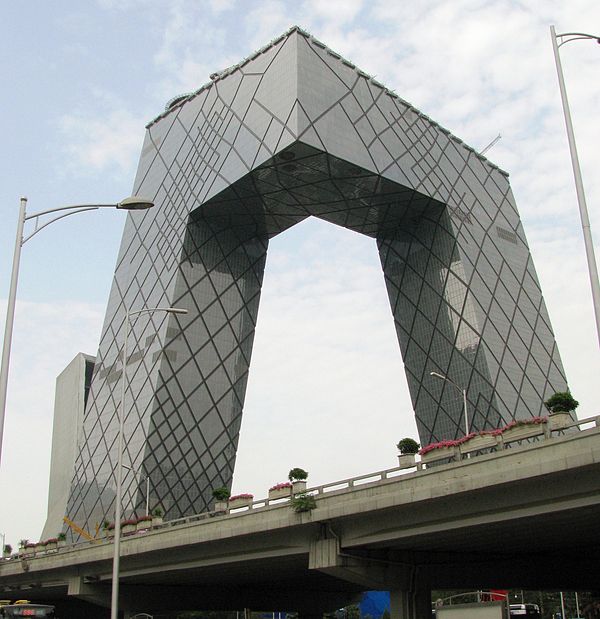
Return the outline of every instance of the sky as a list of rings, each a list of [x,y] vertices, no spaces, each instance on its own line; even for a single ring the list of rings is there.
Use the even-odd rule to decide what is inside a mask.
[[[27,195],[29,212],[82,203],[112,203],[130,195],[146,123],[158,115],[173,96],[199,89],[213,73],[234,64],[296,23],[479,151],[501,134],[502,138],[485,156],[509,173],[572,393],[580,402],[579,417],[600,413],[597,403],[600,357],[585,255],[549,31],[553,23],[559,32],[578,31],[600,35],[600,4],[595,0],[396,0],[79,0],[0,2],[0,78],[3,125],[0,155],[0,322],[4,324],[19,198]],[[306,468],[312,485],[395,467],[397,440],[418,435],[374,240],[312,218],[272,240],[270,244],[234,479],[233,492],[251,492],[259,499],[294,466]],[[3,454],[0,466],[0,531],[14,547],[21,538],[39,539],[46,515],[55,378],[79,351],[96,354],[125,215],[106,208],[68,218],[43,231],[23,247],[10,372]],[[560,48],[597,252],[600,232],[600,152],[600,80],[600,46],[585,40]]]

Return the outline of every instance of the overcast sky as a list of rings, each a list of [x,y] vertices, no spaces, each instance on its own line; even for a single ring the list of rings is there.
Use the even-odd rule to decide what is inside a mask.
[[[297,23],[479,151],[501,133],[502,138],[486,156],[509,173],[572,391],[580,402],[579,417],[600,413],[597,401],[600,358],[580,225],[548,27],[600,34],[600,3],[596,0],[401,0],[305,0],[283,1],[204,0],[32,0],[0,3],[2,162],[0,176],[0,319],[4,322],[19,196],[27,195],[31,212],[75,203],[114,202],[130,194],[146,123],[160,113],[169,99],[207,83],[209,74],[235,63]],[[294,466],[306,467],[314,484],[395,466],[396,440],[417,434],[391,315],[374,241],[312,218],[274,239],[270,245],[233,489],[261,497]],[[123,214],[106,210],[72,217],[44,231],[24,247],[16,315],[3,456],[0,471],[0,530],[14,546],[22,538],[38,539],[45,519],[55,378],[79,350],[95,355],[124,221]],[[562,48],[566,82],[570,97],[593,232],[600,239],[600,152],[600,45],[578,41]]]

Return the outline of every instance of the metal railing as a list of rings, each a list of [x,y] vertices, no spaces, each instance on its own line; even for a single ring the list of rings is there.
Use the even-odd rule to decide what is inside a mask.
[[[327,483],[310,488],[299,494],[308,494],[317,498],[338,493],[344,493],[395,479],[401,476],[412,476],[426,473],[428,464],[421,459],[410,466],[400,466]],[[217,511],[213,510],[167,521],[149,527],[143,531],[138,531],[123,535],[122,540],[133,538],[138,534],[153,534],[183,525],[196,523],[226,516],[236,517],[245,515],[256,510],[272,509],[288,507],[293,496],[291,492],[289,496],[275,499],[264,498],[251,501],[248,505],[236,508]],[[583,426],[591,425],[600,428],[600,415],[567,423],[559,429],[552,429],[549,423],[539,424],[544,426],[537,434],[538,442],[530,443],[532,447],[552,438],[552,434],[563,433],[576,428],[581,430]],[[111,543],[113,538],[107,537],[75,542],[59,548],[33,555],[24,555],[28,559],[50,555],[60,551],[76,549],[99,543]],[[457,461],[472,462],[477,456],[467,448],[463,450],[455,449],[453,460],[447,464],[456,464]],[[493,449],[500,451],[507,449],[512,442],[499,440]],[[434,459],[436,471],[444,465]],[[13,559],[23,556],[14,554],[9,558]],[[515,439],[520,441],[528,438]],[[444,459],[449,460],[447,454]],[[487,452],[490,448],[484,448]]]

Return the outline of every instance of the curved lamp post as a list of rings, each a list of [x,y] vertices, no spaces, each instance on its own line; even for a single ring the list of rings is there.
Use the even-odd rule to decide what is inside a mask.
[[[466,393],[466,390],[462,388],[453,381],[446,376],[433,371],[429,373],[432,376],[440,379],[447,382],[455,387],[458,391],[462,393],[463,399],[464,414],[465,428],[465,436],[469,435],[469,424]]]
[[[20,203],[9,293],[1,364],[0,369],[0,460],[1,460],[9,366],[19,270],[21,249],[23,245],[44,228],[57,221],[71,215],[87,211],[103,208],[113,208],[127,210],[143,210],[153,207],[153,201],[137,196],[131,196],[116,204],[85,204],[61,207],[30,214],[26,214],[27,197],[21,197]],[[24,224],[31,219],[35,219],[35,226],[33,231],[24,237]],[[40,223],[40,217],[60,212],[68,211]]]
[[[550,29],[557,72],[567,133],[578,201],[586,253],[593,300],[598,338],[600,344],[600,289],[597,265],[594,250],[586,201],[576,146],[573,127],[570,112],[559,53],[559,48],[566,43],[578,40],[594,40],[600,44],[600,36],[574,32],[568,33],[556,34],[555,27],[551,25]]]
[[[132,318],[136,318],[142,314],[149,314],[157,312],[162,312],[174,314],[188,314],[188,309],[169,307],[157,307],[131,311],[127,309],[123,326],[122,368],[121,387],[121,401],[119,409],[118,454],[116,477],[115,515],[114,542],[111,600],[111,619],[117,619],[118,613],[119,578],[122,499],[123,460],[123,450],[125,407],[126,379],[127,355],[127,342]]]

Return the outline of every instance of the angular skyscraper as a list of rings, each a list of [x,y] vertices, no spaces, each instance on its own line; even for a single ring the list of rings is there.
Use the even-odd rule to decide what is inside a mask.
[[[83,353],[78,353],[56,379],[51,458],[47,518],[40,539],[44,540],[54,537],[63,527],[63,516],[65,515],[70,492],[71,474],[78,454],[79,434],[82,428],[85,408],[89,392],[95,359]]]
[[[126,430],[125,513],[144,505],[145,478],[150,477],[151,505],[161,504],[169,518],[206,510],[211,501],[211,488],[231,483],[269,239],[311,215],[372,237],[378,246],[422,444],[463,435],[462,399],[451,384],[429,376],[435,370],[467,389],[472,429],[480,430],[541,413],[545,397],[566,387],[562,365],[507,175],[457,138],[301,29],[294,28],[234,67],[211,76],[212,81],[193,94],[177,98],[148,127],[133,191],[154,199],[155,209],[128,215],[105,320],[72,488],[68,517],[90,526],[112,512],[122,365],[127,363]],[[128,359],[120,358],[125,310],[175,305],[190,310],[185,317],[160,313],[138,319],[131,332]]]

